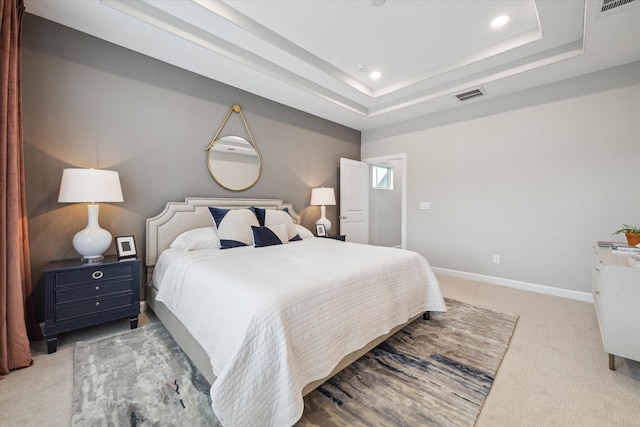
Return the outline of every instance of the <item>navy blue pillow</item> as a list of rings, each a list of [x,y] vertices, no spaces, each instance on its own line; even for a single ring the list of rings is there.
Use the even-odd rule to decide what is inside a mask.
[[[282,225],[271,227],[266,227],[252,226],[253,240],[255,247],[263,247],[276,245],[280,245],[286,242],[287,234],[286,225],[282,224]],[[278,237],[277,232],[281,233],[282,238]]]
[[[269,210],[252,206],[258,220],[260,226],[271,226],[283,223],[287,224],[289,236],[289,241],[300,241],[302,239],[296,231],[292,224],[294,224],[287,207],[280,210]],[[287,215],[283,215],[284,212]]]

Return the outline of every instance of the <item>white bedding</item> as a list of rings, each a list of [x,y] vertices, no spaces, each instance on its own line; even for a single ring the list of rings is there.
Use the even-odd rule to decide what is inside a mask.
[[[305,385],[329,374],[343,357],[423,311],[447,311],[437,281],[426,260],[415,252],[336,241],[332,239],[314,238],[282,245],[259,248],[247,247],[224,250],[205,250],[186,252],[174,249],[164,250],[157,264],[152,281],[159,290],[157,298],[174,313],[200,343],[210,357],[216,380],[211,388],[212,406],[223,426],[291,426],[301,417],[303,409],[302,389]]]

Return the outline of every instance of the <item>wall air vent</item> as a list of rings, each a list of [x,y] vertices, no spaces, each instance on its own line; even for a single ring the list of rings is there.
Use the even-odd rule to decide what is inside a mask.
[[[461,102],[465,101],[485,95],[485,91],[481,88],[478,88],[471,90],[461,93],[455,95],[456,98]]]
[[[601,8],[601,12],[606,12],[613,9],[635,1],[636,0],[603,0],[603,3]]]

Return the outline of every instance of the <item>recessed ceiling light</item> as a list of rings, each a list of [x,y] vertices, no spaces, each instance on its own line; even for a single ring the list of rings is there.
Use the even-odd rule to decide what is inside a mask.
[[[377,71],[374,71],[370,73],[370,77],[374,80],[375,80],[379,79],[382,75],[381,72]]]
[[[502,16],[497,17],[491,21],[491,26],[494,28],[498,28],[503,26],[508,22],[510,18],[506,15],[502,15]]]

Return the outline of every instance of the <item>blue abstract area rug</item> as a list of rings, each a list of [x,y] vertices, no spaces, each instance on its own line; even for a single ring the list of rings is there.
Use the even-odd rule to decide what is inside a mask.
[[[305,397],[305,408],[303,416],[295,426],[473,426],[488,394],[514,331],[518,316],[494,311],[447,299],[448,313],[433,315],[429,321],[418,319],[336,375]]]

